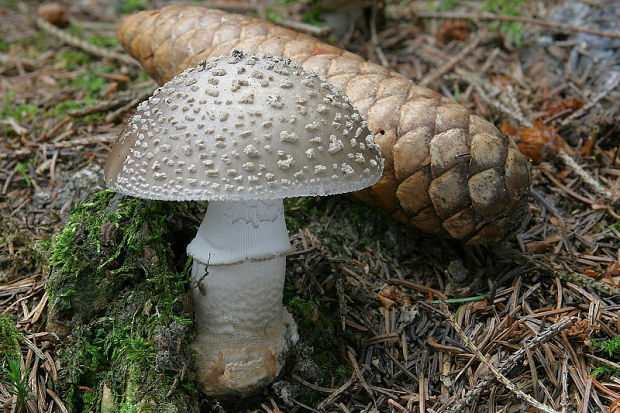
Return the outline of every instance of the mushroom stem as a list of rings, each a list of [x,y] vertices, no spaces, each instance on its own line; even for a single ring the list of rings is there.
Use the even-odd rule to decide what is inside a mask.
[[[292,250],[285,225],[282,199],[253,201],[212,201],[196,237],[188,247],[188,253],[194,257],[192,273],[195,284],[193,293],[197,334],[192,346],[197,355],[195,360],[199,377],[206,394],[220,396],[246,396],[259,390],[276,377],[284,361],[288,346],[297,340],[296,326],[289,313],[283,308],[282,301],[286,260],[285,255]]]

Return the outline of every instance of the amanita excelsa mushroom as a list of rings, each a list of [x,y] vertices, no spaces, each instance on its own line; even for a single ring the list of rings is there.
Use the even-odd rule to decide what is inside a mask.
[[[210,200],[208,210],[195,238],[187,248],[194,259],[192,274],[195,281],[194,295],[197,335],[193,345],[198,376],[207,394],[220,396],[247,395],[255,392],[275,378],[283,364],[287,349],[296,339],[295,323],[282,304],[286,254],[291,251],[283,213],[283,197],[326,195],[359,190],[376,182],[382,174],[383,161],[379,149],[361,117],[334,87],[283,58],[248,56],[236,51],[231,55],[202,62],[194,69],[186,70],[156,91],[149,100],[141,104],[110,153],[105,172],[108,186],[119,192],[144,198],[167,200]]]

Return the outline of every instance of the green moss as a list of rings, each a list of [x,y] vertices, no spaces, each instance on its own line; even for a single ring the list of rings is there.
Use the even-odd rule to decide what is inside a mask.
[[[61,82],[65,87],[72,88],[83,88],[88,92],[89,96],[99,94],[108,81],[104,78],[96,75],[92,73],[88,73],[83,75],[79,76],[75,79],[65,82]]]
[[[598,348],[602,351],[606,353],[607,357],[611,359],[620,357],[620,335],[609,340],[603,341],[592,340],[593,345]]]
[[[81,109],[84,107],[84,104],[71,100],[61,102],[55,105],[54,107],[47,111],[46,115],[50,117],[66,115],[68,112]]]
[[[288,300],[287,305],[299,311],[303,317],[307,318],[311,317],[315,310],[316,306],[313,302],[305,300],[297,296],[295,296]]]
[[[331,383],[333,378],[342,378],[342,371],[346,371],[341,363],[338,351],[336,331],[337,331],[337,319],[333,315],[335,310],[327,306],[319,306],[313,302],[291,294],[290,292],[285,291],[284,298],[284,304],[291,310],[297,322],[304,345],[312,349],[312,353],[309,357],[321,371],[322,375],[322,382],[326,384]]]
[[[23,411],[26,407],[27,401],[30,397],[30,389],[28,383],[28,374],[24,371],[23,366],[21,361],[16,359],[7,359],[7,367],[0,366],[0,377],[4,379],[2,380],[9,385],[8,393],[16,397],[16,405],[19,411]]]
[[[105,48],[113,48],[117,46],[118,46],[118,42],[115,36],[89,36],[87,39],[88,42],[96,46],[102,47]]]
[[[122,0],[120,4],[120,11],[125,14],[127,13],[131,13],[138,10],[142,10],[146,8],[146,4],[144,0]]]
[[[100,100],[91,96],[86,96],[78,101],[74,100],[68,100],[57,104],[45,113],[45,117],[70,116],[68,112],[79,110],[96,103]],[[98,112],[86,115],[79,118],[83,123],[92,123],[104,119],[105,115],[105,112]]]
[[[337,376],[343,377],[347,375],[347,369],[343,366],[336,368],[335,372]]]
[[[597,378],[601,376],[620,376],[620,369],[616,369],[612,367],[606,366],[600,366],[593,370],[592,371],[591,375],[595,378]]]
[[[51,260],[53,271],[47,285],[50,301],[49,328],[67,336],[59,358],[63,374],[58,389],[72,411],[120,411],[124,412],[141,411],[152,405],[156,411],[197,411],[194,386],[189,381],[179,385],[170,397],[165,397],[190,356],[185,352],[192,335],[191,301],[188,292],[189,261],[174,251],[170,242],[178,233],[192,233],[178,211],[179,203],[147,201],[122,196],[106,190],[92,195],[84,203],[73,210],[65,227],[53,242]],[[188,241],[181,239],[183,250]]]
[[[2,97],[2,105],[0,108],[0,119],[12,118],[18,122],[23,122],[30,123],[39,112],[39,108],[36,106],[31,104],[25,103],[20,104],[15,101],[16,95],[14,91],[9,91]],[[10,125],[0,129],[0,132],[13,132],[13,129]]]
[[[17,358],[20,354],[20,345],[23,340],[22,334],[16,329],[14,320],[7,314],[0,314],[0,365],[4,365],[8,359]]]
[[[72,22],[66,30],[67,32],[73,36],[77,37],[81,37],[84,35],[84,31],[83,27]]]
[[[3,0],[1,1],[0,2],[0,8],[11,10],[17,8],[18,1],[16,0]]]
[[[327,352],[323,352],[314,356],[313,360],[323,373],[323,383],[327,384],[333,381],[333,378],[340,380],[346,373],[346,369],[335,353]]]
[[[87,64],[90,62],[90,58],[88,54],[83,52],[70,49],[61,51],[55,56],[55,62],[61,66],[66,69],[75,69]]]
[[[438,0],[440,1],[433,2],[429,2],[429,8],[432,10],[439,11],[443,11],[448,10],[454,8],[457,4],[458,0]]]
[[[17,401],[17,406],[21,409],[25,408],[26,402],[30,395],[30,389],[28,385],[28,372],[24,370],[20,346],[23,342],[23,334],[16,329],[14,320],[8,314],[0,314],[0,381],[7,384],[7,389],[9,393],[15,396]]]
[[[295,4],[303,11],[301,21],[314,25],[320,25],[324,23],[324,21],[321,17],[324,7],[322,0],[278,0],[267,7],[267,20],[275,23],[276,22],[283,19],[285,17],[277,11],[277,9],[291,4]]]
[[[21,55],[30,59],[35,59],[39,57],[40,53],[45,52],[49,49],[49,40],[50,38],[48,34],[42,31],[39,31],[31,35],[20,39],[17,44],[13,43],[14,47],[21,47]]]
[[[617,336],[605,341],[592,340],[592,344],[602,352],[602,356],[616,363],[620,358],[620,336]],[[620,369],[607,366],[600,366],[592,371],[592,375],[595,377],[602,376],[620,376]]]
[[[32,182],[30,177],[28,173],[31,167],[36,161],[36,159],[32,158],[31,158],[23,162],[18,162],[15,167],[15,171],[22,175],[22,176],[24,180],[28,186],[32,186]]]
[[[288,198],[284,199],[285,220],[289,233],[295,232],[311,221],[312,216],[319,214],[316,208],[317,203],[317,199],[313,197],[300,197],[298,198]]]
[[[37,107],[33,105],[27,104],[14,104],[14,100],[16,96],[15,92],[10,91],[4,96],[3,101],[2,110],[0,111],[0,115],[4,118],[11,117],[18,121],[24,121],[37,112]]]
[[[481,5],[481,11],[504,16],[521,16],[527,3],[523,0],[484,0]],[[492,22],[487,25],[491,30],[498,31],[514,44],[515,47],[521,47],[523,44],[523,25],[518,22]],[[428,2],[429,8],[436,11],[443,11],[455,8],[465,2],[457,0],[440,0]]]

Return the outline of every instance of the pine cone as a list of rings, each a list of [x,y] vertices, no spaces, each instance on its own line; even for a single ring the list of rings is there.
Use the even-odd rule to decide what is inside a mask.
[[[118,37],[126,51],[140,61],[150,75],[161,84],[169,80],[178,73],[202,60],[239,50],[248,53],[267,53],[286,57],[330,82],[349,98],[354,107],[366,118],[369,128],[375,135],[385,158],[385,169],[382,179],[372,187],[354,194],[359,199],[399,221],[434,234],[451,237],[470,244],[487,243],[517,231],[527,215],[527,197],[529,190],[530,166],[513,141],[490,123],[462,106],[381,66],[371,63],[356,55],[310,37],[255,18],[198,7],[169,6],[159,10],[145,11],[127,17],[119,24]]]

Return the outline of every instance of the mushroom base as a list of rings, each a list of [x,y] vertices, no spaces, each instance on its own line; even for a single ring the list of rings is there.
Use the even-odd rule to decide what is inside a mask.
[[[191,347],[196,352],[195,365],[198,378],[206,395],[222,397],[246,397],[261,390],[277,376],[285,360],[287,351],[298,339],[296,324],[282,305],[282,297],[286,257],[282,256],[260,261],[247,261],[237,264],[207,266],[195,258],[192,273],[197,284],[194,290],[194,304],[196,315],[197,335]]]
[[[198,333],[191,347],[196,357],[194,362],[197,370],[197,378],[206,394],[223,398],[231,398],[248,397],[261,391],[277,377],[284,363],[288,350],[298,339],[296,325],[291,315],[284,309],[281,318],[277,326],[265,330],[263,336],[251,337],[240,337],[228,334],[215,336],[206,332]]]

